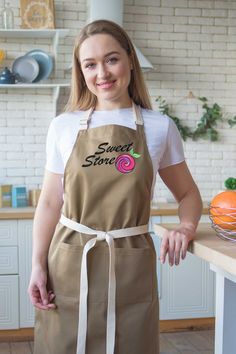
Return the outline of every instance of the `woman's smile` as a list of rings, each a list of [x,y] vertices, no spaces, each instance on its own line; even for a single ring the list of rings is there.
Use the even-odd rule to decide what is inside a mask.
[[[99,83],[97,83],[97,86],[100,88],[105,89],[109,89],[113,87],[114,87],[114,85],[116,81],[117,80],[113,80],[111,81],[106,81]]]

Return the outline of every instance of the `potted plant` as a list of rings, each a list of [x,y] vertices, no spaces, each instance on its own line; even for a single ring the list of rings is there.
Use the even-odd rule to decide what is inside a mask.
[[[229,178],[225,180],[224,184],[227,189],[230,190],[236,190],[236,178],[230,177]]]

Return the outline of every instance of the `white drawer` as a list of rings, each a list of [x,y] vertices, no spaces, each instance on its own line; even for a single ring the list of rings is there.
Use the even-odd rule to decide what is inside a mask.
[[[17,244],[17,220],[1,220],[0,223],[0,246],[16,246]]]
[[[18,249],[16,246],[13,246],[9,247],[0,247],[0,275],[5,274],[17,274],[18,272]]]
[[[6,276],[2,275],[0,278],[0,292],[1,296],[0,305],[0,330],[5,329],[19,329],[19,292],[18,279],[19,279],[18,275],[14,275]]]

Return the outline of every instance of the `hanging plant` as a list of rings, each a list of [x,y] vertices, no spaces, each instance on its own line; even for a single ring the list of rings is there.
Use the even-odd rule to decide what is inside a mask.
[[[228,124],[229,124],[231,128],[235,125],[236,125],[236,116],[232,117],[234,118],[228,120]]]
[[[223,116],[221,107],[216,103],[215,103],[210,107],[207,103],[206,104],[207,100],[205,97],[199,97],[198,99],[203,102],[202,108],[203,110],[203,114],[199,121],[197,125],[197,127],[193,132],[193,140],[197,140],[199,138],[209,138],[210,141],[217,141],[218,139],[218,133],[216,129],[214,128],[217,126],[217,122],[221,120],[222,122],[222,116]]]
[[[175,123],[184,141],[186,141],[188,137],[192,137],[192,133],[189,127],[182,125],[182,124],[179,118],[173,115],[170,111],[169,106],[164,99],[163,100],[161,96],[157,96],[159,97],[155,100],[159,102],[159,109],[161,113],[170,117]]]
[[[203,113],[200,119],[197,124],[196,130],[192,130],[188,126],[181,123],[181,120],[172,113],[171,114],[169,106],[166,102],[161,96],[158,96],[156,100],[158,103],[160,112],[169,116],[175,122],[178,129],[183,140],[186,141],[188,137],[194,140],[198,140],[200,138],[207,139],[211,141],[217,141],[219,136],[218,132],[216,129],[218,122],[223,120],[223,116],[222,109],[216,102],[211,107],[207,103],[207,97],[197,97],[197,100],[203,102],[202,107]],[[228,120],[228,124],[232,127],[236,124],[236,116]]]

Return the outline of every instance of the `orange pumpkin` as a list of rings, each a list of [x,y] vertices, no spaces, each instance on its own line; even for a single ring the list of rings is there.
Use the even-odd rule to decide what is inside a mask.
[[[213,223],[220,227],[224,229],[236,231],[236,191],[232,190],[227,190],[225,191],[220,193],[213,198],[210,205],[210,213],[211,219]]]

